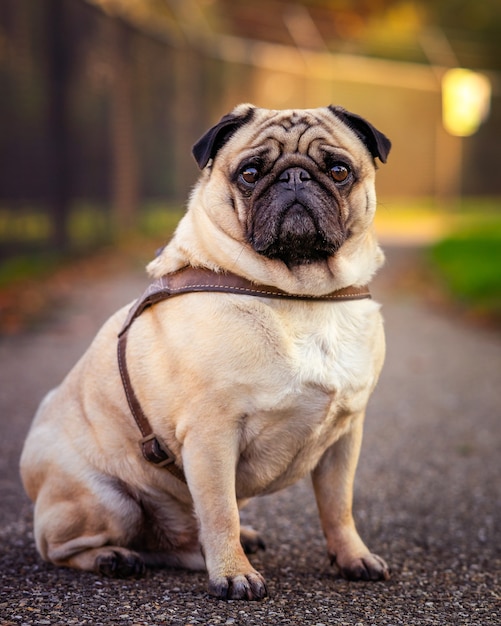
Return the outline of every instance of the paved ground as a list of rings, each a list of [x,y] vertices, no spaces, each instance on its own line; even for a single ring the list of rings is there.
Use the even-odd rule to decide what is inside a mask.
[[[140,293],[145,280],[141,274],[107,275],[94,282],[84,278],[70,288],[65,308],[43,324],[39,330],[0,340],[0,624],[168,624],[183,626],[190,624],[294,624],[385,625],[501,625],[501,408],[501,334],[473,328],[429,309],[414,295],[394,287],[410,257],[408,251],[389,250],[389,265],[373,288],[384,307],[388,344],[387,362],[368,414],[365,440],[357,480],[355,509],[360,532],[371,547],[390,561],[394,576],[386,583],[347,583],[338,577],[327,561],[310,486],[307,480],[279,494],[254,501],[245,513],[245,521],[254,525],[266,538],[268,549],[253,560],[268,580],[270,597],[261,603],[221,602],[207,597],[205,575],[173,571],[150,571],[143,580],[116,581],[45,565],[35,553],[31,521],[31,506],[22,493],[17,471],[20,449],[33,412],[44,392],[57,382],[79,356],[108,314]]]

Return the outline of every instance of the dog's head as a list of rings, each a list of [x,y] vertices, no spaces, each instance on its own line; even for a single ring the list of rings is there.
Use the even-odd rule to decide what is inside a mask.
[[[223,167],[232,196],[232,201],[242,218],[246,239],[256,252],[271,259],[278,259],[289,265],[306,264],[326,259],[334,254],[351,235],[350,226],[360,209],[360,201],[369,203],[372,197],[360,198],[360,187],[367,187],[367,172],[375,156],[385,163],[391,145],[388,139],[367,121],[338,107],[299,111],[265,111],[244,105],[224,117],[194,145],[193,154],[202,169],[212,160],[211,168]]]
[[[198,214],[198,232],[202,231],[201,220],[208,228],[215,225],[212,242],[204,241],[202,247],[223,246],[227,254],[212,265],[245,273],[255,279],[253,268],[231,268],[230,241],[241,248],[232,248],[233,262],[237,261],[236,255],[256,266],[257,256],[267,264],[267,274],[281,273],[280,267],[292,273],[304,275],[308,267],[325,266],[347,249],[347,244],[369,228],[373,218],[376,202],[374,186],[376,156],[385,163],[391,146],[390,141],[367,121],[339,107],[332,106],[305,110],[267,110],[245,104],[237,107],[203,135],[193,148],[194,157],[203,171],[190,203],[190,211]],[[189,260],[189,244],[184,244],[185,251]],[[230,237],[224,242],[221,233]]]

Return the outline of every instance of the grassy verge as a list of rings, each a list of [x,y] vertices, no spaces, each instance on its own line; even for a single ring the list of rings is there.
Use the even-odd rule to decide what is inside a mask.
[[[0,208],[0,250],[3,249],[0,266],[0,289],[30,279],[40,279],[53,273],[58,267],[100,251],[111,245],[115,253],[148,260],[154,255],[155,249],[169,239],[182,214],[182,210],[176,207],[167,207],[158,203],[153,203],[144,207],[140,213],[137,230],[120,238],[114,233],[109,215],[104,207],[85,205],[76,206],[70,217],[69,228],[70,247],[67,253],[60,253],[50,248],[50,223],[48,215],[28,207],[16,212]]]
[[[475,315],[486,316],[501,323],[501,211],[488,214],[471,215],[466,219],[448,235],[428,249],[428,257],[444,288],[453,299]]]

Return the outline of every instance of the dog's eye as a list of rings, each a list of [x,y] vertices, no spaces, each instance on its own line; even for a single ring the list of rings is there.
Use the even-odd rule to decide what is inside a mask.
[[[242,170],[240,175],[243,180],[248,184],[252,184],[256,183],[259,177],[259,172],[257,168],[252,166],[248,166]]]
[[[350,169],[345,164],[341,163],[335,163],[330,169],[330,174],[334,182],[341,183],[347,180],[350,173]]]

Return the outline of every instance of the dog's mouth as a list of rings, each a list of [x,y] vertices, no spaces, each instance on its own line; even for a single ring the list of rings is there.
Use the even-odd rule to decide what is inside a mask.
[[[271,259],[279,259],[288,265],[307,264],[325,260],[337,252],[347,238],[346,231],[339,204],[342,200],[337,198],[322,185],[315,180],[312,173],[300,168],[290,168],[283,171],[279,177],[254,200],[249,208],[248,240],[257,253]]]
[[[250,238],[250,242],[254,250],[267,258],[282,260],[287,266],[312,263],[324,260],[333,255],[343,243],[345,237],[338,231],[335,237],[327,235],[319,218],[313,211],[299,202],[296,201],[278,213],[255,221],[254,227]]]

